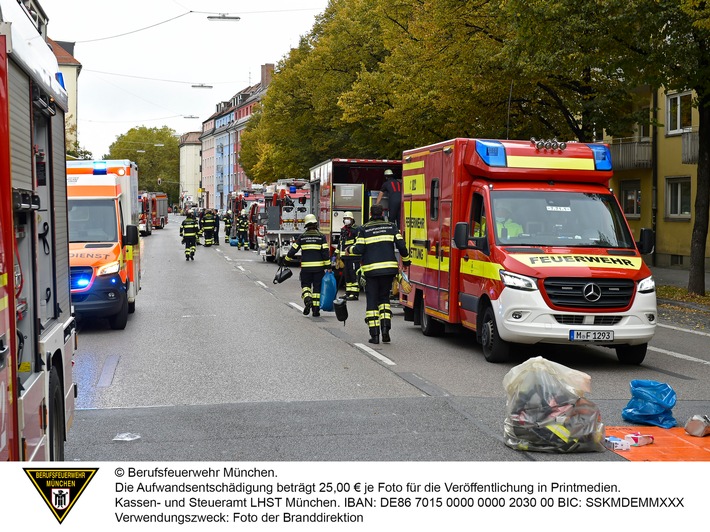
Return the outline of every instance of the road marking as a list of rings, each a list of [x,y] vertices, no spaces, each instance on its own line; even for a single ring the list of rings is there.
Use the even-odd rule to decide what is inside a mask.
[[[289,302],[289,305],[298,310],[303,313],[304,307],[300,306],[297,304],[293,302]]]
[[[216,314],[210,314],[206,315],[186,315],[180,316],[183,318],[192,318],[211,317],[216,317]]]
[[[119,355],[110,355],[106,360],[103,366],[101,374],[98,382],[96,387],[107,387],[111,385],[115,372],[118,363],[120,358]]]
[[[652,346],[648,346],[648,350],[654,351],[663,354],[684,360],[688,361],[695,362],[707,365],[710,365],[710,361],[705,360],[696,358],[691,356],[658,348]]]
[[[360,349],[366,353],[378,359],[384,363],[388,365],[397,365],[393,361],[367,346],[363,344],[359,343],[355,343],[354,346]]]
[[[256,284],[260,285],[264,288],[268,288],[266,284],[261,281],[256,281]]]
[[[237,265],[238,270],[239,269],[243,272],[245,271],[244,267],[240,265]]]
[[[682,332],[685,332],[710,337],[710,333],[692,330],[659,323],[657,325],[660,327],[662,327]]]

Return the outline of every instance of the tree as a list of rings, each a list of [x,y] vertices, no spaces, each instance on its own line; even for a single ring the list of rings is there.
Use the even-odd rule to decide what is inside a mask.
[[[89,160],[94,158],[91,152],[80,146],[80,145],[77,139],[72,145],[67,145],[66,155],[78,159],[84,159]],[[67,115],[65,123],[65,139],[76,138],[77,129],[75,124],[71,123],[69,119],[72,115]]]
[[[163,191],[167,193],[169,204],[178,203],[180,198],[179,159],[179,140],[175,131],[166,126],[159,128],[148,128],[144,126],[138,126],[117,137],[109,148],[109,153],[104,155],[103,159],[127,159],[138,163],[139,189],[150,191]]]

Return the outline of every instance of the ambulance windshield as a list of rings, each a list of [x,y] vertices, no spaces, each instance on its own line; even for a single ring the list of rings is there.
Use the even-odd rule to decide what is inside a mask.
[[[499,191],[491,191],[492,214],[496,227],[496,240],[498,244],[542,246],[589,247],[620,248],[635,248],[635,243],[614,197],[610,194],[575,192],[533,191]]]
[[[118,242],[115,200],[109,199],[68,199],[69,241],[73,243],[102,242]]]

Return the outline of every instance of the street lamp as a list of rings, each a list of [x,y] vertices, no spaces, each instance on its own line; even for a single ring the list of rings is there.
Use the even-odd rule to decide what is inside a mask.
[[[194,84],[190,86],[193,88],[197,88],[212,89],[213,87],[212,85],[208,85],[203,83],[198,83],[200,84]]]
[[[239,21],[241,17],[237,16],[233,16],[225,13],[221,13],[217,15],[211,15],[206,18],[210,21]]]

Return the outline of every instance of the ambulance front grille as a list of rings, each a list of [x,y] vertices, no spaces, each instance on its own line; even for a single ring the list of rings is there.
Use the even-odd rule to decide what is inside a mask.
[[[583,325],[585,316],[583,315],[570,315],[560,314],[554,316],[557,322],[564,325]],[[623,316],[600,315],[596,316],[593,316],[593,325],[606,326],[610,326],[618,324],[621,320]]]
[[[92,277],[93,271],[91,267],[79,267],[71,266],[70,271],[71,289],[85,288],[90,281]]]
[[[544,280],[543,287],[549,299],[554,306],[561,307],[589,309],[590,308],[624,308],[629,306],[634,293],[634,281],[627,279],[581,278],[549,278]]]

